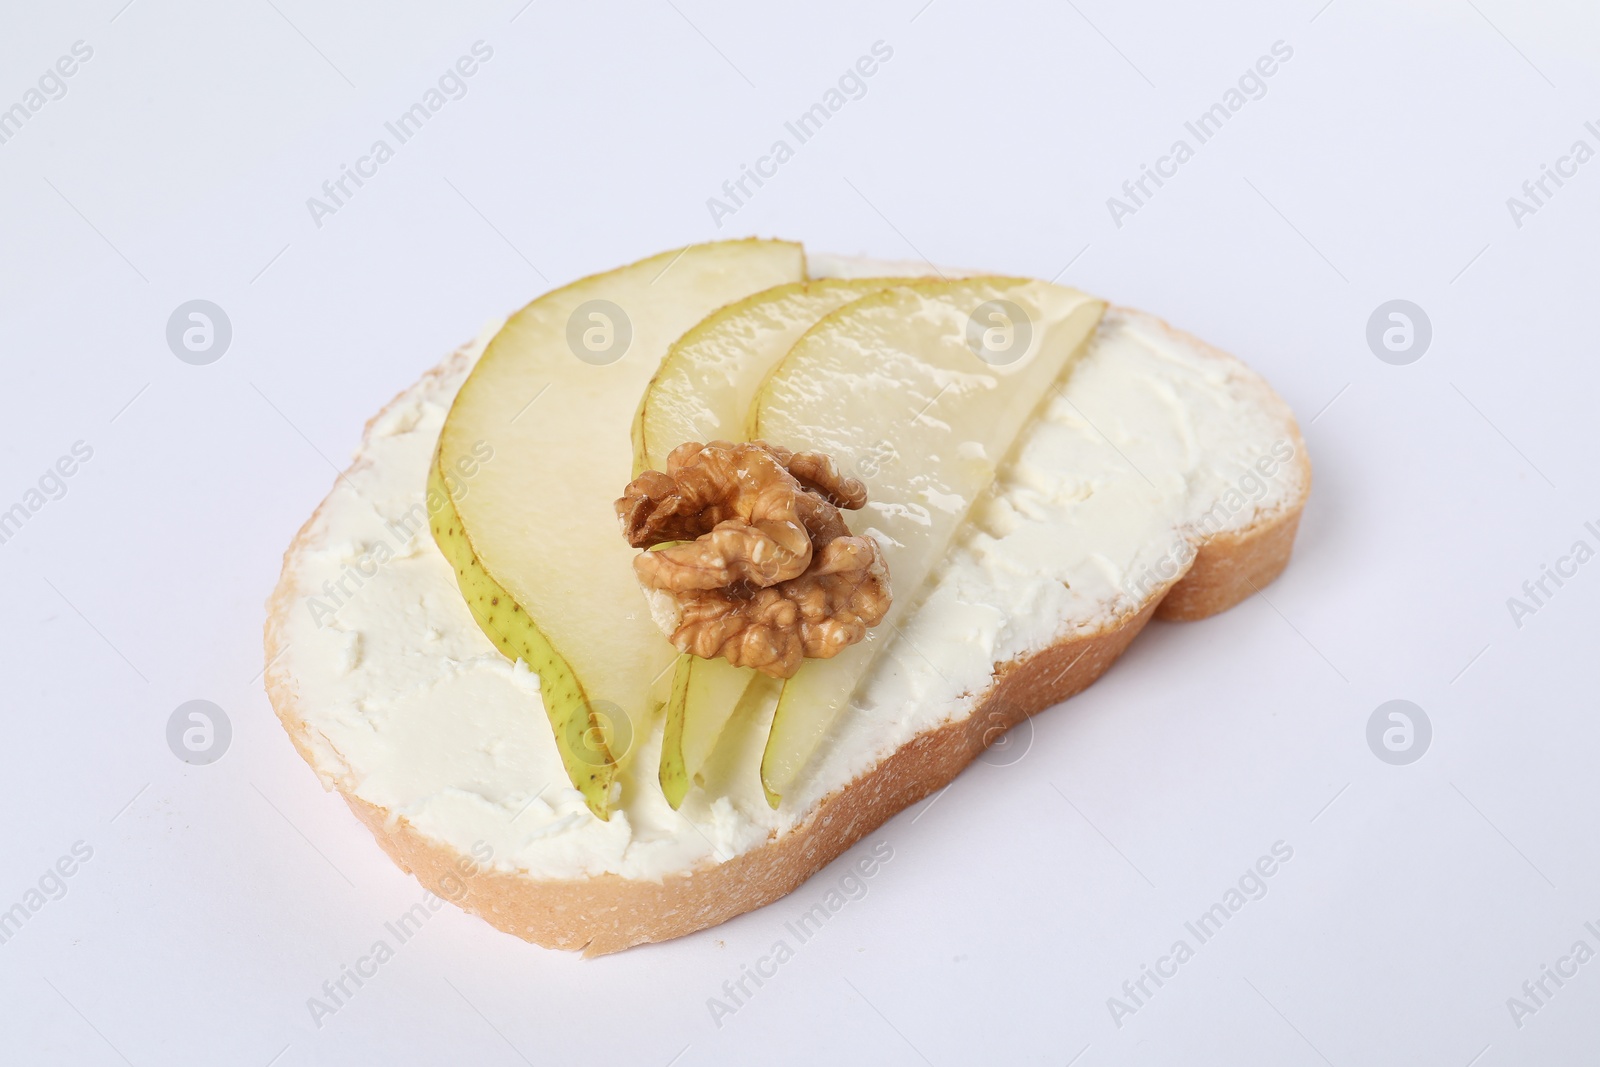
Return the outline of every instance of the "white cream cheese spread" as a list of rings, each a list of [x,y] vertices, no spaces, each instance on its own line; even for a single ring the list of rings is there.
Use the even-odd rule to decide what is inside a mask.
[[[543,879],[570,879],[606,873],[651,880],[737,855],[798,824],[821,802],[920,733],[970,713],[997,664],[1046,647],[1065,635],[1106,630],[1187,567],[1196,537],[1245,527],[1299,499],[1304,475],[1290,414],[1262,380],[1234,359],[1201,347],[1142,314],[1113,309],[1055,396],[1047,398],[898,635],[888,635],[873,670],[794,790],[774,812],[763,796],[757,772],[766,723],[735,719],[722,739],[706,789],[693,788],[677,813],[669,807],[656,781],[661,739],[661,715],[611,747],[626,749],[619,804],[608,823],[594,818],[563,770],[533,673],[504,659],[472,620],[449,565],[431,539],[422,505],[428,464],[452,399],[498,323],[439,371],[402,394],[374,421],[350,471],[336,483],[288,567],[295,586],[272,672],[293,687],[314,766],[322,780],[408,821],[418,832],[462,854],[488,844],[496,867]],[[813,257],[814,276],[888,274],[907,265]],[[850,519],[859,533],[871,526],[871,505]]]

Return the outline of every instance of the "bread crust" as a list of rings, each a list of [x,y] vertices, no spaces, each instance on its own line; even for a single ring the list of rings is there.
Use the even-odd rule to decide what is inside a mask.
[[[652,881],[609,874],[574,880],[544,880],[478,866],[467,856],[421,833],[403,817],[341,790],[347,804],[396,864],[430,890],[499,929],[545,947],[579,951],[590,957],[697,932],[782,898],[899,811],[949,784],[966,765],[1014,724],[1083,690],[1101,676],[1152,618],[1194,620],[1221,612],[1248,598],[1277,577],[1287,564],[1312,479],[1309,459],[1295,420],[1283,407],[1299,476],[1299,495],[1250,526],[1200,540],[1188,568],[1133,611],[1096,633],[1070,635],[1037,652],[1000,665],[971,714],[922,733],[846,786],[827,796],[798,826],[730,859]],[[275,711],[303,759],[315,766],[297,686],[283,664],[283,623],[295,599],[294,564],[322,512],[320,505],[285,552],[283,573],[271,599],[265,629],[265,686]],[[464,348],[425,375],[425,381],[453,370],[468,356]],[[1234,358],[1162,323],[1169,334],[1214,356]],[[412,386],[366,424],[366,435],[390,408],[412,392]],[[1264,400],[1282,404],[1265,386]]]

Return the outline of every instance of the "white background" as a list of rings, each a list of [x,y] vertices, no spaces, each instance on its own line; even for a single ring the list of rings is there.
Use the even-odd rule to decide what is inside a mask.
[[[1518,228],[1505,202],[1600,119],[1600,16],[1578,0],[1183,4],[715,4],[700,0],[604,4],[99,1],[9,6],[0,25],[0,108],[81,39],[94,56],[0,151],[0,510],[81,439],[94,455],[0,550],[6,692],[0,910],[81,840],[94,854],[0,951],[0,1060],[34,1064],[681,1063],[1576,1064],[1600,1041],[1600,962],[1591,962],[1518,1028],[1506,1001],[1600,921],[1595,644],[1600,562],[1590,562],[1519,628],[1505,603],[1596,521],[1594,308],[1600,162],[1591,162]],[[846,859],[783,901],[703,934],[590,962],[527,945],[449,907],[318,1029],[306,1005],[422,894],[296,757],[260,690],[260,625],[282,552],[377,408],[486,320],[563,281],[687,242],[745,232],[798,238],[814,248],[1043,275],[1157,312],[1257,366],[1298,411],[1317,473],[1293,565],[1267,593],[1203,624],[1155,624],[1092,690],[1038,719],[1020,761],[973,765],[937,803],[905,812],[862,842],[892,846],[894,859],[732,1017],[715,1026],[707,1005],[837,881]],[[881,39],[894,54],[854,99],[719,231],[705,203]],[[316,227],[305,203],[480,39],[494,57],[347,205]],[[1106,201],[1280,39],[1293,59],[1135,215],[1114,226]],[[1107,1002],[1280,839],[1294,859],[1135,1014],[1114,1024]],[[1380,363],[1364,340],[1368,315],[1392,297],[1416,301],[1432,319],[1432,347],[1408,367]],[[196,697],[222,705],[235,735],[220,763],[188,767],[166,748],[168,715]],[[167,316],[193,297],[220,303],[235,333],[220,362],[191,367],[166,347]],[[1424,707],[1435,737],[1419,763],[1390,767],[1367,748],[1367,717],[1393,697]]]

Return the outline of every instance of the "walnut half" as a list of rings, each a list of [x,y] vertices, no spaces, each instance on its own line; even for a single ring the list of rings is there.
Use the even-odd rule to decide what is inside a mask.
[[[864,638],[868,629],[882,621],[891,603],[888,570],[875,540],[851,534],[838,509],[860,509],[867,500],[861,481],[840,474],[830,457],[818,452],[795,452],[761,441],[743,444],[715,441],[680,445],[669,455],[666,472],[646,471],[629,484],[615,506],[629,545],[646,550],[634,559],[634,568],[671,640],[680,651],[756,669],[774,677],[791,678],[805,658],[828,658]]]

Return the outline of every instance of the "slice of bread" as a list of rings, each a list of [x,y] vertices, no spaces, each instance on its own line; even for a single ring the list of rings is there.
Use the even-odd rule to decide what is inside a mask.
[[[1231,357],[1140,313],[1116,310],[1109,317],[1136,319],[1234,384],[1291,451],[1279,496],[1216,530],[1188,530],[1185,552],[1153,582],[1147,579],[1106,604],[1093,623],[1076,622],[1052,641],[996,663],[987,685],[952,704],[949,713],[776,824],[767,836],[723,858],[707,855],[686,868],[650,876],[621,870],[614,855],[584,857],[588,872],[554,878],[497,855],[492,862],[461,839],[451,840],[414,812],[376,798],[401,795],[375,763],[381,744],[354,761],[345,738],[393,729],[386,717],[368,710],[321,707],[315,663],[295,650],[317,642],[344,641],[360,671],[362,637],[305,623],[303,604],[316,597],[329,554],[370,561],[358,542],[343,544],[330,524],[335,499],[386,459],[383,440],[414,429],[416,405],[446,402],[482,346],[461,349],[371,421],[351,469],[289,547],[266,625],[267,691],[279,717],[301,754],[346,801],[396,863],[433,891],[499,928],[537,944],[598,955],[703,930],[784,896],[897,812],[945,786],[1004,729],[1084,689],[1104,673],[1152,617],[1193,620],[1226,610],[1273,580],[1287,563],[1310,484],[1310,462],[1292,414],[1261,380]],[[425,554],[438,552],[425,536],[406,550],[419,566],[432,566]],[[374,508],[403,511],[403,500],[367,502]],[[638,760],[652,759],[655,750],[644,744]],[[654,784],[648,768],[636,778]]]

